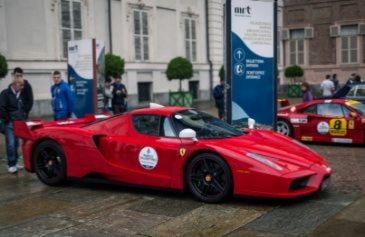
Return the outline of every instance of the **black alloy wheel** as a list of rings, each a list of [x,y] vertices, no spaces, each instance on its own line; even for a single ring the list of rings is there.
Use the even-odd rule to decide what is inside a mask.
[[[42,142],[38,144],[34,151],[32,159],[33,161],[33,167],[35,172],[40,180],[44,183],[48,185],[54,186],[63,184],[66,180],[66,161],[64,153],[60,145],[53,141],[48,140]]]
[[[224,200],[230,196],[232,192],[232,178],[230,170],[227,164],[218,156],[214,154],[210,153],[204,153],[198,155],[191,160],[188,165],[186,171],[186,182],[188,186],[191,193],[199,200],[206,202],[213,203],[220,202]]]

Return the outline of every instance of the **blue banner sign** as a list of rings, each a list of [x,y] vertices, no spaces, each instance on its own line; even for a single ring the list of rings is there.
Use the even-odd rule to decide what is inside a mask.
[[[227,38],[229,38],[230,53],[227,65],[230,72],[227,77],[230,90],[228,92],[227,118],[232,124],[240,126],[249,117],[255,119],[258,125],[269,126],[273,127],[275,122],[276,112],[275,66],[274,49],[276,48],[274,43],[274,3],[249,0],[232,0],[226,7],[230,7],[228,27]]]

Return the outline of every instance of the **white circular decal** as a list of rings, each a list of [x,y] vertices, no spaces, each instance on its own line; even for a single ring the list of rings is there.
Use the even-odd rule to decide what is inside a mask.
[[[321,123],[320,121],[317,125],[317,129],[318,133],[323,134],[327,134],[329,131],[329,124],[327,122],[323,121]]]
[[[158,162],[158,157],[157,153],[155,149],[151,147],[145,147],[140,151],[139,156],[139,162],[143,168],[150,170],[154,169],[156,166]]]

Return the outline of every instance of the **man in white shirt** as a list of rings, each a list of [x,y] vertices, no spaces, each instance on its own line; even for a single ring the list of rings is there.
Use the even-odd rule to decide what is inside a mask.
[[[321,83],[321,88],[322,94],[324,98],[331,98],[335,89],[334,84],[330,79],[331,77],[330,75],[326,75],[326,79]]]

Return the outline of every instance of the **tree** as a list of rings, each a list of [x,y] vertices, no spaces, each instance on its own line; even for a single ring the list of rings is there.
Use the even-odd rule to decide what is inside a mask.
[[[172,80],[176,79],[180,80],[180,84],[179,91],[182,91],[181,86],[182,80],[192,78],[193,74],[193,67],[191,63],[188,59],[180,57],[176,57],[169,62],[167,68],[166,73],[168,80]]]
[[[125,63],[124,59],[123,59],[119,56],[108,53],[105,57],[105,74],[107,78],[111,76],[114,77],[125,74],[124,73],[124,69]]]
[[[303,70],[300,66],[296,65],[294,65],[287,67],[285,70],[285,77],[293,79],[292,80],[292,84],[294,84],[294,83],[298,77],[302,77],[304,75],[304,71]]]
[[[7,75],[8,71],[8,65],[5,57],[1,54],[0,55],[0,79],[3,78]]]

